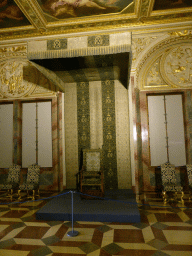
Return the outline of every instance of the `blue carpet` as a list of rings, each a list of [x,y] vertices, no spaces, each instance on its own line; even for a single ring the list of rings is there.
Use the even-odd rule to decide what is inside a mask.
[[[140,215],[137,204],[135,199],[135,195],[132,190],[112,190],[110,191],[105,191],[105,195],[104,199],[98,199],[92,200],[82,199],[78,192],[73,193],[73,221],[84,221],[107,222],[130,223],[136,223],[140,222]],[[49,221],[53,220],[62,221],[72,221],[72,193],[64,194],[65,190],[62,194],[54,198],[41,208],[36,214],[36,219]]]

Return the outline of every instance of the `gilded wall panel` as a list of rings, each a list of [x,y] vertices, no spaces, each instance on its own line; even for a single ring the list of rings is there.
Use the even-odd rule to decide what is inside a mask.
[[[146,52],[146,51],[152,47],[160,40],[162,40],[162,35],[155,34],[151,35],[152,34],[146,36],[142,36],[144,35],[138,37],[138,35],[136,36],[133,35],[132,43],[131,47],[132,49],[132,67],[138,66],[137,65],[142,57]]]
[[[149,50],[147,54],[144,55],[140,63],[137,67],[137,84],[141,90],[149,90],[171,89],[187,88],[191,88],[192,84],[192,67],[191,69],[192,61],[192,51],[191,36],[190,34],[186,36],[175,36],[165,40],[157,44]]]
[[[5,98],[16,98],[23,97],[33,92],[36,86],[36,76],[37,78],[36,70],[30,66],[29,62],[18,60],[13,59],[8,61],[7,61],[1,66],[0,73],[0,89],[1,93],[4,97]],[[24,66],[30,67],[28,69],[28,73],[26,72],[24,78],[23,70]],[[31,74],[35,74],[32,77]]]
[[[162,75],[167,83],[175,87],[188,87],[192,86],[192,43],[190,42],[191,43],[187,43],[176,45],[172,47],[164,53],[161,59],[161,71]]]
[[[51,96],[56,95],[56,91],[59,89],[52,83],[27,60],[20,58],[13,58],[13,57],[1,62],[0,69],[0,97],[3,99],[16,99],[23,98]]]
[[[161,57],[158,57],[150,66],[148,72],[147,70],[147,74],[145,82],[145,88],[150,88],[148,89],[155,87],[167,87],[167,85],[165,81],[163,79],[160,70],[160,61]]]

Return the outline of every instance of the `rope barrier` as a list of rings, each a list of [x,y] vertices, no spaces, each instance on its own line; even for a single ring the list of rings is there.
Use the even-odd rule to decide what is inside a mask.
[[[81,193],[82,192],[73,191],[69,191],[64,193],[63,193],[53,196],[45,198],[33,200],[24,201],[20,201],[4,203],[0,203],[0,205],[7,205],[18,204],[22,204],[30,202],[34,202],[46,200],[51,199],[65,195],[70,193],[74,193],[88,197],[91,197],[97,199],[112,201],[127,204],[142,206],[157,207],[161,208],[180,209],[191,209],[192,211],[192,207],[182,206],[176,206],[160,205],[146,204],[134,202],[119,200],[114,199],[105,197],[100,197],[87,194]]]
[[[149,207],[153,206],[157,207],[172,208],[181,208],[192,209],[192,207],[188,207],[182,206],[184,207],[174,206],[176,207],[172,206],[168,206],[162,205],[163,206],[157,205],[144,204],[135,202],[130,202],[119,200],[114,199],[110,198],[105,198],[91,195],[80,193],[82,192],[76,192],[74,193],[80,194],[86,196],[95,198],[100,199],[106,200],[119,202],[122,203],[137,205],[146,206],[151,206]]]

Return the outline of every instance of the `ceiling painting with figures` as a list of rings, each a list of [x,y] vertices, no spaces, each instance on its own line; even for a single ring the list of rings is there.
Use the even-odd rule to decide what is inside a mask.
[[[20,9],[13,0],[0,0],[0,28],[14,27],[30,25],[30,23]]]
[[[116,13],[121,11],[127,7],[131,2],[134,2],[131,0],[123,0],[125,1],[119,0],[38,0],[38,2],[42,9],[46,14],[50,15],[55,18],[59,19],[63,19],[71,17],[78,17],[96,15],[111,13]]]
[[[0,40],[20,37],[32,36],[44,33],[48,34],[67,33],[83,31],[108,28],[107,29],[123,27],[126,28],[143,25],[147,22],[150,24],[160,23],[164,20],[169,20],[170,25],[175,20],[185,19],[185,21],[191,20],[192,12],[192,0],[119,0],[26,0],[0,0]]]

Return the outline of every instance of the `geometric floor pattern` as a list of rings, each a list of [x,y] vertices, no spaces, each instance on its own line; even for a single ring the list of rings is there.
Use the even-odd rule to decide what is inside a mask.
[[[74,230],[80,233],[75,237],[71,237],[66,234],[72,230],[71,222],[67,221],[48,221],[36,220],[35,213],[50,199],[18,203],[13,202],[11,205],[0,190],[1,203],[0,206],[0,256],[82,256],[86,255],[91,256],[122,256],[126,255],[133,256],[165,256],[169,255],[174,256],[192,256],[192,202],[185,196],[183,205],[179,203],[168,203],[165,207],[161,197],[155,193],[148,193],[143,196],[143,200],[138,201],[139,208],[141,215],[141,223],[128,223],[98,222],[74,221]],[[41,192],[41,198],[46,198],[54,194],[50,194],[50,192]]]

